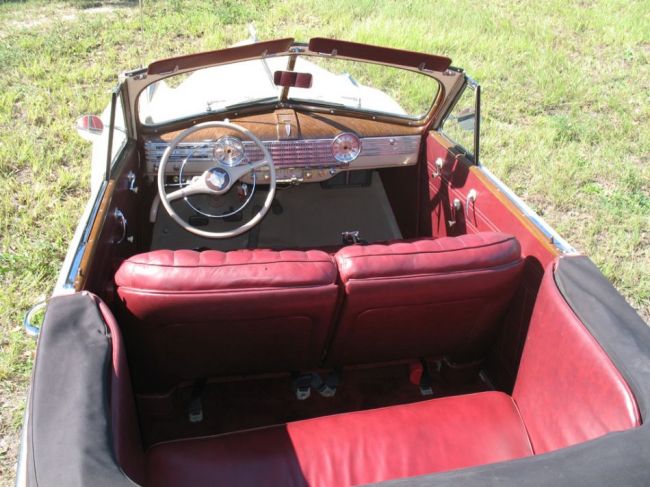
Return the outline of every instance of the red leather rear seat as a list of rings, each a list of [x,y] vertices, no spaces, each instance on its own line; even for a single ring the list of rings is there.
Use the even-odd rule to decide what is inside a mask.
[[[437,399],[411,404],[323,417],[275,426],[204,438],[169,442],[155,445],[147,453],[147,485],[159,487],[191,485],[195,487],[221,485],[232,487],[262,485],[344,487],[515,459],[533,454],[525,428],[514,403],[508,395],[498,392],[485,392],[475,394]]]
[[[502,315],[516,287],[523,264],[519,243],[512,235],[487,232],[457,237],[345,247],[335,255],[345,292],[345,300],[335,337],[328,354],[328,365],[342,365],[412,359],[449,355],[453,361],[467,362],[483,358]]]
[[[221,375],[309,370],[318,366],[332,322],[332,318],[338,298],[337,271],[331,256],[321,251],[240,250],[231,252],[182,250],[178,251],[161,250],[133,256],[123,263],[114,277],[124,310],[124,331],[131,359],[139,362],[136,372],[149,371],[149,376],[141,377],[140,385],[152,388],[162,388],[154,382],[164,376],[188,379]]]

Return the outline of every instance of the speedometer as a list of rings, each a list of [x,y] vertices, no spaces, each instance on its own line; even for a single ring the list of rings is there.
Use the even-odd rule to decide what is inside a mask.
[[[332,154],[337,161],[343,163],[349,163],[357,158],[361,151],[361,141],[357,136],[351,133],[342,133],[335,137],[332,143]]]
[[[221,163],[231,167],[237,165],[244,159],[245,153],[244,147],[242,142],[239,138],[231,136],[223,136],[216,141],[214,151],[215,158]]]

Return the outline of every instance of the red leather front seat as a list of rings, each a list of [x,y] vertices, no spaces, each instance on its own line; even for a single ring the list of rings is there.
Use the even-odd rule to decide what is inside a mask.
[[[146,371],[140,385],[154,386],[159,378],[192,379],[211,376],[310,370],[318,366],[331,325],[338,294],[336,266],[329,254],[319,251],[240,250],[231,252],[182,250],[178,251],[160,250],[134,256],[122,263],[115,276],[118,295],[123,305],[125,335],[131,359],[140,363],[138,369]]]
[[[483,358],[505,309],[515,290],[523,264],[519,242],[512,235],[491,232],[454,237],[382,244],[347,246],[335,255],[345,292],[344,304],[338,328],[328,355],[328,364],[333,366],[448,356],[453,362],[469,362]]]

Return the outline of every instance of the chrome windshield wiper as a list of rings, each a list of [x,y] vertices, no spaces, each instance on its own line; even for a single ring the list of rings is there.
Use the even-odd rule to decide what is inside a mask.
[[[294,102],[298,102],[302,103],[309,104],[309,103],[318,105],[335,107],[346,108],[350,108],[350,106],[343,103],[330,101],[322,98],[319,99],[317,98],[308,99],[310,98],[299,98],[289,97],[287,101]]]
[[[274,95],[276,96],[271,96],[263,98],[254,99],[254,98],[249,99],[242,102],[224,106],[223,109],[228,110],[236,109],[242,107],[256,104],[261,103],[267,103],[275,101],[279,101],[278,95]]]
[[[224,99],[213,100],[206,102],[206,111],[208,112],[229,110],[258,103],[267,103],[273,101],[278,100],[278,96],[271,96],[263,98],[248,98],[243,101],[234,104],[226,105],[219,105],[227,101]]]

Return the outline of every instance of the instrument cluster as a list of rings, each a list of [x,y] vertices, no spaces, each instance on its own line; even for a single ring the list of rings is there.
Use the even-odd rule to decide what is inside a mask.
[[[254,162],[250,157],[246,157],[246,149],[242,140],[237,137],[228,135],[218,138],[214,145],[214,159],[219,162],[228,166],[232,167],[237,165],[244,161],[249,162]],[[331,142],[331,154],[335,161],[342,164],[348,164],[355,160],[361,152],[362,146],[360,138],[352,133],[347,132],[337,135]]]

